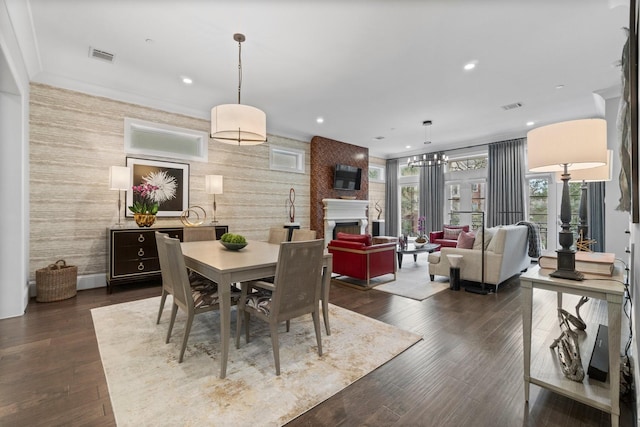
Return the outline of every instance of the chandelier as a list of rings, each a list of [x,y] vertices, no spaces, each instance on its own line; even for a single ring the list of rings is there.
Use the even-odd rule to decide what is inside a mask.
[[[211,137],[215,140],[226,144],[249,145],[257,145],[266,142],[266,114],[261,110],[255,107],[241,104],[242,65],[241,56],[241,43],[246,40],[245,35],[237,33],[233,35],[234,40],[238,42],[239,51],[238,62],[239,78],[238,91],[238,104],[223,104],[212,108],[211,113]]]
[[[435,166],[443,164],[447,162],[448,158],[445,154],[440,152],[441,153],[432,153],[424,154],[417,156],[413,156],[408,158],[408,167],[426,167]]]

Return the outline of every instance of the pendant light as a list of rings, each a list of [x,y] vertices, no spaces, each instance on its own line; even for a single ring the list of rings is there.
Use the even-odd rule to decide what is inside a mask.
[[[211,113],[211,138],[217,141],[228,144],[247,145],[257,145],[266,142],[266,114],[261,110],[255,107],[241,104],[242,65],[241,56],[241,45],[246,39],[243,34],[236,33],[233,37],[238,43],[239,52],[238,67],[239,73],[238,96],[238,104],[223,104],[212,108]]]

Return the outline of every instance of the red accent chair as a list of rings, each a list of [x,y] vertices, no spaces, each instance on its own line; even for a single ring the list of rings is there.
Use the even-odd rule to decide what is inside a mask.
[[[372,289],[370,279],[387,274],[393,274],[391,281],[396,280],[396,242],[373,244],[371,235],[358,235],[339,232],[334,240],[328,244],[328,251],[333,254],[333,272],[341,276],[346,276],[367,282],[366,285],[359,285],[338,279],[333,279],[340,283],[360,289]]]
[[[456,247],[458,238],[460,231],[469,232],[469,225],[460,226],[456,225],[444,225],[442,231],[435,231],[429,233],[429,242],[432,243],[439,244],[443,247]],[[454,233],[456,238],[452,238]]]

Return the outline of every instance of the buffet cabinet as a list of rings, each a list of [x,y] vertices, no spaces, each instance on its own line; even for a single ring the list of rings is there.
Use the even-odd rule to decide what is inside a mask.
[[[107,243],[108,265],[106,281],[108,293],[112,292],[114,286],[142,281],[152,281],[160,278],[160,267],[155,238],[156,231],[168,234],[171,238],[177,238],[181,241],[190,240],[202,240],[201,236],[210,234],[211,238],[219,239],[223,233],[228,232],[228,226],[214,226],[184,227],[155,227],[142,229],[138,228],[107,228]]]

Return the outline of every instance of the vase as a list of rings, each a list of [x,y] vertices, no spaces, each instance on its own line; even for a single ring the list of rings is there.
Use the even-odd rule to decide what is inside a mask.
[[[134,217],[136,224],[140,227],[149,227],[154,224],[156,219],[156,215],[152,214],[134,213]]]

